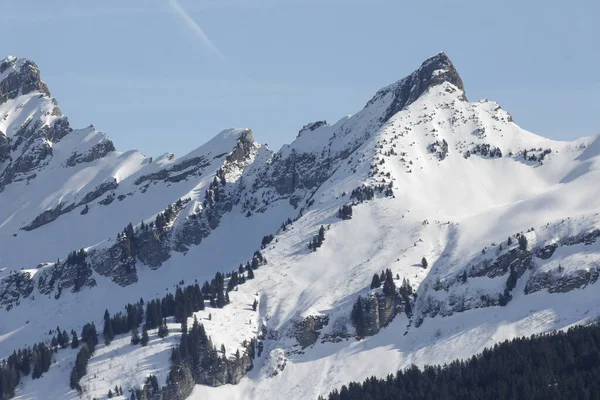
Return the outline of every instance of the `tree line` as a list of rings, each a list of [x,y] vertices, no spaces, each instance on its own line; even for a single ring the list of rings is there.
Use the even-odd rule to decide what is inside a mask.
[[[414,366],[401,370],[382,379],[371,377],[361,383],[353,382],[333,391],[319,400],[335,400],[454,399],[458,400],[483,399],[600,399],[600,327],[596,325],[574,327],[564,331],[518,338],[500,343],[466,360],[457,360],[442,366],[426,366],[421,369]]]

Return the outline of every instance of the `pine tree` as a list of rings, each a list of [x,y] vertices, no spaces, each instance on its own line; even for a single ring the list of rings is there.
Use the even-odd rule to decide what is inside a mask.
[[[428,263],[425,257],[423,257],[421,261],[422,268],[426,269],[428,267]]]
[[[72,330],[72,335],[71,348],[74,349],[78,347],[79,345],[79,340],[76,331]]]
[[[142,346],[146,346],[147,345],[149,341],[149,337],[148,332],[145,326],[144,327],[142,333],[141,340],[140,342]]]
[[[528,242],[526,237],[522,234],[521,234],[518,239],[519,248],[522,252],[523,251],[527,250]]]
[[[254,311],[256,311],[258,305],[258,301],[255,299],[252,305],[253,312]]]
[[[159,326],[159,330],[158,333],[159,337],[163,338],[169,335],[169,331],[167,323],[166,318],[163,318],[162,324]]]
[[[62,335],[61,333],[62,339],[62,341],[61,348],[65,348],[68,346],[69,342],[69,336],[66,330],[63,330]]]
[[[103,335],[105,343],[108,346],[113,339],[114,337],[114,332],[112,320],[111,321],[110,315],[107,309],[105,310],[104,319],[104,324]]]
[[[112,399],[113,395],[112,390],[109,389],[108,394],[108,398],[111,399]]]
[[[394,296],[395,294],[395,289],[396,289],[392,274],[390,269],[386,269],[386,274],[385,280],[383,286],[383,294],[386,296]]]
[[[378,274],[374,274],[372,280],[370,287],[372,289],[379,288],[381,285],[380,279]]]
[[[462,278],[461,278],[463,283],[466,283],[467,281],[467,274],[466,269],[464,272],[463,270]]]
[[[133,328],[131,338],[131,344],[135,345],[139,344],[140,340],[140,338],[139,333],[137,328]]]
[[[356,330],[356,335],[360,338],[364,337],[366,329],[366,324],[364,312],[363,307],[363,299],[360,295],[357,300],[354,304],[351,314],[351,320]]]

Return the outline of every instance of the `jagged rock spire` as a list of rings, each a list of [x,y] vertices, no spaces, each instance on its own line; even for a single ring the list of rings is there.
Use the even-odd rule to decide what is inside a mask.
[[[369,106],[384,97],[391,93],[393,97],[392,101],[385,113],[381,118],[382,123],[388,120],[395,114],[418,99],[419,97],[431,87],[447,82],[451,83],[463,92],[463,99],[466,100],[464,88],[462,80],[449,58],[444,52],[440,52],[424,61],[420,67],[411,74],[397,82],[384,88],[379,90],[371,100],[366,104]]]
[[[39,68],[33,61],[26,59],[20,59],[13,56],[10,56],[0,61],[0,105],[8,99],[12,99],[22,94],[27,94],[33,91],[39,91],[50,97],[52,97],[45,83],[41,81]]]

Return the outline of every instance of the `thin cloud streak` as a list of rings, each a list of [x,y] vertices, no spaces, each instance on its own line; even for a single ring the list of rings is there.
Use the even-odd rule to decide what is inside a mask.
[[[170,0],[170,5],[174,12],[183,20],[187,27],[193,31],[200,40],[202,45],[213,53],[239,78],[245,81],[250,85],[260,90],[267,92],[271,96],[277,96],[276,92],[272,87],[266,86],[254,80],[243,73],[231,63],[230,63],[206,34],[200,26],[179,3],[177,0]]]
[[[226,65],[232,69],[234,69],[224,56],[208,37],[203,30],[199,25],[185,10],[178,2],[177,0],[170,0],[170,5],[173,10],[183,21],[189,29],[193,31],[197,36],[200,40],[204,47],[205,47],[211,51],[221,59]]]

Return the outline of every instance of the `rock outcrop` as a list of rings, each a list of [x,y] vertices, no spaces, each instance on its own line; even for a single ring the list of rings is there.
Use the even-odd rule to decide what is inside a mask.
[[[329,322],[329,316],[313,316],[311,315],[296,323],[294,327],[294,336],[303,349],[316,343],[321,331]]]
[[[85,153],[81,154],[74,152],[67,160],[65,164],[70,167],[72,167],[80,163],[87,163],[104,157],[111,152],[117,151],[112,141],[106,138],[105,138],[102,140]]]
[[[0,104],[10,99],[13,99],[22,94],[27,94],[33,91],[38,91],[50,97],[50,93],[46,84],[41,81],[40,76],[40,72],[37,65],[33,61],[27,60],[20,60],[15,57],[6,57],[0,64],[0,74],[5,72],[10,68],[14,69],[0,82]]]
[[[60,202],[55,208],[48,210],[44,211],[39,215],[29,224],[22,228],[22,229],[26,231],[30,231],[49,223],[57,219],[61,215],[71,211],[75,208],[75,204],[71,204],[66,206]]]
[[[366,104],[368,106],[387,96],[392,96],[392,100],[384,115],[380,118],[380,122],[383,123],[390,119],[393,115],[400,111],[415,101],[426,91],[431,87],[447,82],[452,83],[455,87],[463,92],[463,98],[466,102],[465,92],[462,80],[452,63],[445,53],[442,52],[424,61],[420,67],[410,75],[395,83],[378,91],[372,99]]]

